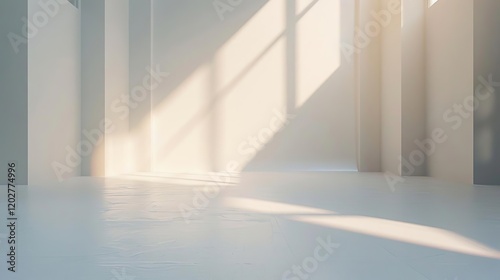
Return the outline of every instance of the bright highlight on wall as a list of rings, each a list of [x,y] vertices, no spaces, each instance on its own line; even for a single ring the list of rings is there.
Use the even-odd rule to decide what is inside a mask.
[[[172,75],[152,93],[152,172],[189,172],[224,171],[229,162],[236,161],[239,170],[356,170],[355,145],[355,112],[353,88],[353,64],[342,60],[340,44],[352,41],[354,22],[354,3],[346,0],[278,0],[274,1],[245,1],[220,16],[209,2],[193,5],[178,1],[172,10],[173,1],[155,1],[153,12],[153,63]]]
[[[439,0],[428,0],[428,6],[430,7],[437,3]]]
[[[296,41],[297,47],[296,52],[296,59],[297,63],[296,68],[297,87],[296,108],[299,108],[307,102],[320,87],[341,65],[340,53],[341,37],[341,17],[340,13],[342,9],[340,0],[335,1],[332,0],[328,1],[320,1],[310,8],[300,9],[297,13],[299,19],[297,23]],[[300,2],[313,2],[311,1],[297,1]]]

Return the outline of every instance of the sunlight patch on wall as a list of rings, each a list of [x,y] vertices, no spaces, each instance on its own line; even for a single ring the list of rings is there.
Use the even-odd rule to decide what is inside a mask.
[[[220,75],[219,78],[218,90],[222,90],[231,84],[238,81],[238,77],[245,72],[245,70],[254,63],[276,44],[283,35],[286,27],[285,24],[286,8],[285,1],[270,1],[264,6],[217,51],[218,66]],[[273,70],[283,71],[283,65],[275,65]]]
[[[440,0],[428,0],[428,7],[430,8],[431,7],[439,1]]]
[[[215,86],[217,100],[223,115],[219,116],[218,144],[219,148],[217,152],[221,158],[236,160],[244,166],[251,158],[243,154],[237,149],[250,137],[269,125],[270,120],[275,110],[280,110],[285,106],[286,86],[286,39],[285,35],[286,27],[286,1],[269,1],[217,51],[214,61],[215,75],[216,79]],[[220,161],[221,166],[226,162]]]
[[[210,128],[206,114],[210,109],[210,67],[205,64],[199,67],[185,79],[183,83],[169,94],[168,102],[161,102],[154,110],[154,114],[152,115],[153,163],[154,170],[172,170],[176,171],[189,170],[195,171],[200,170],[205,170],[210,165],[207,156],[210,147],[207,144],[207,130]],[[175,167],[170,164],[175,162]]]
[[[202,19],[207,29],[200,35],[201,22],[190,34],[181,36],[182,45],[163,33],[156,34],[155,56],[172,74],[170,84],[155,91],[152,100],[153,105],[152,122],[153,171],[177,172],[220,171],[225,169],[228,162],[237,161],[241,171],[251,160],[270,162],[269,169],[285,165],[287,161],[277,158],[287,150],[285,158],[295,157],[296,161],[313,157],[322,158],[302,165],[315,165],[326,160],[327,155],[332,150],[331,146],[308,147],[308,137],[297,131],[303,121],[288,120],[288,115],[298,115],[292,110],[303,105],[330,78],[340,65],[341,18],[346,25],[342,35],[349,40],[352,27],[350,15],[341,17],[340,10],[353,11],[353,4],[339,0],[301,1],[296,5],[290,0],[274,0],[261,3],[255,11],[251,6],[240,5],[234,12],[234,18],[221,22],[211,22],[209,17]],[[327,101],[317,103],[328,104],[332,101],[342,108],[333,110],[327,105],[315,110],[302,110],[303,117],[312,121],[323,119],[332,111],[342,115],[351,105],[345,106],[345,99],[350,103],[349,93],[335,95],[336,91],[347,92],[347,79],[338,78],[339,84],[330,83],[318,98]],[[344,121],[341,126],[332,125],[323,129],[330,138],[334,137],[332,130],[338,128],[344,130],[346,126]],[[202,9],[191,11],[189,5],[185,5],[187,15],[196,12],[203,16],[209,12]],[[168,25],[169,21],[156,23]],[[165,13],[172,12],[165,6]],[[337,142],[338,147],[344,144]],[[241,22],[239,16],[246,21]],[[332,123],[337,121],[328,119]]]
[[[296,14],[298,15],[302,13],[306,13],[308,9],[314,6],[318,0],[297,0],[295,1],[296,5]]]
[[[340,39],[341,5],[340,0],[331,0],[329,1],[319,1],[297,22],[297,35],[296,39],[297,47],[297,52],[296,56],[297,64],[297,87],[296,108],[301,107],[316,91],[339,67],[341,62],[340,55]]]
[[[281,112],[285,106],[286,80],[286,73],[281,69],[285,62],[283,54],[283,50],[285,46],[284,40],[280,40],[275,46],[266,53],[240,81],[237,85],[220,100],[225,116],[220,132],[221,148],[220,152],[223,158],[234,159],[244,164],[250,159],[239,150],[240,145],[250,137],[258,136],[259,132],[270,126],[270,122],[274,117],[276,109]],[[274,132],[268,138],[274,137]]]

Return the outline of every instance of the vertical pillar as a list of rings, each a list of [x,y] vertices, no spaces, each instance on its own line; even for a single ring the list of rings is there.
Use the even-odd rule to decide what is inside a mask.
[[[381,85],[380,81],[381,77],[381,69],[380,28],[379,33],[372,37],[360,51],[356,57],[356,79],[355,86],[357,90],[358,103],[358,170],[361,172],[381,172],[381,166],[381,95]],[[358,0],[357,5],[357,30],[363,32],[368,29],[370,25],[374,24],[382,28],[385,23],[377,21],[377,15],[381,8],[380,2],[371,0]]]
[[[81,172],[83,176],[105,176],[105,155],[104,144],[106,136],[103,132],[103,127],[105,119],[105,1],[101,0],[87,0],[81,2],[82,28],[82,52],[81,56],[82,61],[81,80],[82,84],[81,107],[82,116],[81,114],[82,141],[87,141],[91,143],[93,147],[92,151],[89,155],[82,158],[82,167]]]
[[[152,88],[159,86],[156,81],[152,79],[150,72],[153,67],[151,64],[152,54],[151,50],[152,46],[152,17],[152,0],[147,0],[143,1],[130,1],[130,36],[129,40],[130,44],[130,99],[134,106],[130,109],[129,130],[130,141],[129,146],[131,154],[131,170],[138,172],[146,172],[151,171],[151,94]]]
[[[0,144],[0,185],[7,184],[7,170],[9,162],[16,162],[16,184],[28,184],[28,80],[28,53],[27,30],[25,24],[22,19],[28,17],[28,0],[5,0],[0,2],[0,47],[0,85],[2,85],[0,96]]]
[[[402,0],[401,55],[402,70],[401,77],[401,139],[402,175],[409,176],[422,176],[426,175],[426,155],[432,152],[426,148],[424,144],[426,140],[426,110],[425,104],[426,100],[425,73],[425,12],[427,0]]]

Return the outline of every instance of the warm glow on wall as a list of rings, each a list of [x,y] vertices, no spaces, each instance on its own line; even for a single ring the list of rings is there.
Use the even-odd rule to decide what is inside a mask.
[[[439,1],[440,0],[428,0],[429,2],[429,7],[431,7]]]
[[[224,171],[229,162],[236,160],[239,172],[255,162],[252,168],[326,170],[351,168],[344,162],[354,162],[354,106],[351,88],[352,64],[341,65],[340,43],[351,42],[354,5],[350,2],[337,0],[305,1],[276,0],[266,1],[243,2],[220,20],[209,5],[193,7],[187,4],[179,4],[174,15],[167,3],[159,1],[155,8],[154,24],[163,28],[155,28],[153,61],[172,74],[166,83],[153,90],[152,105],[152,172],[191,172]],[[300,121],[288,121],[288,115],[302,115]],[[201,17],[188,22],[186,15]],[[180,33],[171,22],[184,27]],[[308,125],[320,122],[318,126]]]
[[[340,35],[341,13],[341,5],[340,0],[331,0],[327,1],[320,1],[306,9],[299,9],[297,15],[296,38],[296,65],[297,85],[296,108],[300,108],[336,70],[340,65],[340,47],[341,39]]]
[[[152,125],[153,166],[153,170],[158,169],[181,171],[190,169],[194,171],[203,170],[210,164],[207,157],[209,147],[206,144],[208,124],[209,119],[206,114],[210,104],[209,88],[210,84],[210,67],[207,65],[202,65],[195,70],[174,90],[170,94],[164,101],[157,105],[153,112]]]

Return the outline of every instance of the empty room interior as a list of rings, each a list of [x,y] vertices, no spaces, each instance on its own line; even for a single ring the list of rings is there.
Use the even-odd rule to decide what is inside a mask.
[[[15,280],[443,280],[500,280],[500,93],[500,0],[0,0],[0,280]]]

